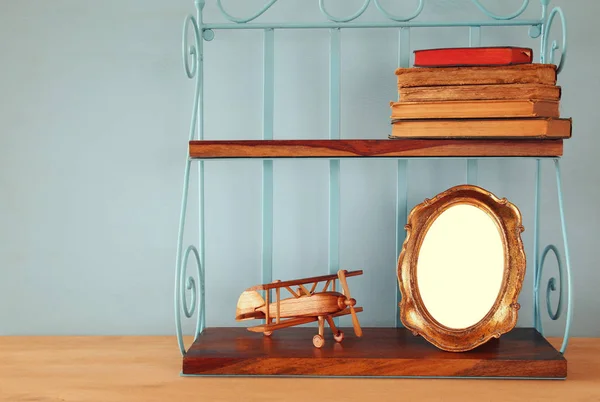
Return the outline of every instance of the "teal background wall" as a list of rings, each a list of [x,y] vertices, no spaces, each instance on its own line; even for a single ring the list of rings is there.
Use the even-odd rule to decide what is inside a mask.
[[[180,39],[184,15],[194,12],[193,1],[20,1],[0,2],[0,335],[59,334],[174,334],[173,289],[177,226],[193,88],[182,68]],[[600,218],[594,210],[600,197],[597,124],[599,93],[596,15],[600,14],[600,2],[582,0],[575,2],[553,1],[564,9],[569,26],[569,57],[558,83],[563,87],[562,116],[573,117],[574,137],[566,142],[562,165],[575,294],[573,336],[600,336],[597,252]],[[394,232],[395,190],[395,162],[383,160],[342,160],[341,264],[346,270],[363,269],[366,275],[349,280],[353,295],[366,309],[359,317],[363,326],[392,326],[395,316],[396,262]],[[208,162],[206,176],[207,326],[234,325],[235,304],[242,289],[260,282],[260,162],[256,161]],[[275,235],[274,278],[286,279],[321,274],[327,271],[327,233],[328,161],[275,161]],[[206,76],[206,139],[258,139],[261,135],[262,32],[216,32],[216,39],[205,46]],[[342,137],[347,138],[385,138],[389,132],[389,101],[396,99],[397,34],[395,30],[363,30],[342,32]],[[327,138],[328,121],[328,31],[276,32],[276,138]],[[533,230],[534,161],[480,161],[479,185],[515,203],[523,212],[526,250],[530,261]],[[466,179],[464,161],[410,162],[409,207]],[[542,245],[561,242],[552,162],[543,164]],[[315,1],[282,0],[263,17],[266,21],[323,20]],[[469,1],[429,1],[420,19],[486,19]],[[468,45],[468,29],[412,30],[412,48]],[[526,28],[483,28],[482,45],[530,45],[539,57],[539,40],[529,39]],[[521,295],[520,325],[532,326],[532,285],[530,268]],[[264,2],[231,0],[225,4],[235,15],[247,14]],[[357,9],[361,1],[331,2],[330,12],[344,14]],[[498,13],[514,11],[521,1],[486,1]],[[224,21],[212,0],[207,0],[206,21]],[[562,335],[563,322],[549,323],[546,316],[545,327],[549,335]],[[523,17],[538,17],[540,8],[535,0]],[[556,273],[556,263],[549,262],[542,283]],[[409,11],[414,5],[398,5],[388,1],[391,11]],[[371,6],[361,20],[382,19]],[[197,230],[188,223],[187,240],[194,243]],[[194,221],[196,198],[190,199],[189,223]],[[556,20],[554,37],[561,32]]]

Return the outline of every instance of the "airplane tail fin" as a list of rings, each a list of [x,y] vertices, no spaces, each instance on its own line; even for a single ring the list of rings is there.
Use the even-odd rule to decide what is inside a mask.
[[[254,291],[244,291],[240,296],[238,300],[236,311],[236,320],[239,321],[251,319],[256,319],[265,318],[265,314],[261,311],[257,311],[258,308],[265,306],[265,301],[258,292]]]

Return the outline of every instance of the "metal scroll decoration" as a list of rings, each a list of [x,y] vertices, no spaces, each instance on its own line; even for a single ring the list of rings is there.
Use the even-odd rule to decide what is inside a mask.
[[[534,288],[535,318],[534,316],[536,329],[543,334],[543,329],[541,317],[541,309],[539,308],[540,296],[540,288],[542,275],[546,258],[551,251],[555,256],[558,266],[558,289],[556,277],[551,277],[548,281],[545,294],[547,312],[551,320],[556,321],[561,317],[564,307],[563,297],[565,293],[564,286],[566,283],[567,287],[566,295],[567,299],[566,311],[567,313],[564,336],[560,351],[564,353],[568,343],[573,310],[572,299],[572,285],[570,261],[569,249],[567,240],[566,223],[562,193],[562,184],[559,161],[554,159],[557,188],[559,212],[561,224],[563,243],[565,254],[563,259],[558,249],[555,245],[551,244],[545,247],[540,259],[535,261],[536,268]],[[558,300],[556,309],[553,311],[551,300],[552,293],[558,291]],[[539,175],[540,163],[538,160],[538,192],[539,190]],[[534,240],[537,252],[537,240]],[[535,208],[539,210],[539,203]]]
[[[481,4],[480,0],[472,0],[473,3],[487,16],[496,20],[510,20],[519,17],[527,8],[529,4],[529,0],[524,0],[520,8],[515,12],[511,14],[505,16],[501,16],[491,12],[485,7]]]
[[[271,0],[266,3],[260,10],[251,16],[246,18],[238,18],[233,16],[226,11],[223,6],[221,0],[217,0],[217,5],[222,15],[227,19],[232,22],[239,23],[246,23],[254,20],[259,17],[263,14],[275,4],[279,0]]]
[[[198,64],[198,48],[200,45],[200,36],[198,24],[194,16],[190,15],[185,19],[183,33],[183,59],[185,72],[188,78],[193,79],[196,75]],[[189,46],[188,34],[191,26],[194,37],[194,44]]]
[[[178,258],[178,262],[176,278],[175,298],[176,326],[176,333],[181,354],[185,355],[186,351],[183,339],[182,319],[181,314],[182,309],[186,318],[191,318],[198,308],[195,332],[196,336],[202,332],[205,325],[205,316],[201,308],[205,303],[204,272],[200,260],[200,256],[198,251],[195,246],[191,245],[186,249],[183,259]],[[190,253],[194,255],[197,271],[197,276],[200,283],[198,285],[192,276],[187,276],[187,267]],[[191,296],[190,304],[188,306],[186,291],[191,291]],[[198,292],[200,292],[200,298],[198,298]]]
[[[374,0],[375,5],[379,12],[385,16],[389,19],[398,22],[404,22],[412,20],[420,15],[424,7],[424,0],[419,0],[417,8],[411,15],[404,17],[394,15],[390,13],[385,9],[381,5],[379,0]]]
[[[560,7],[554,7],[550,13],[545,24],[545,30],[543,33],[541,48],[541,63],[555,63],[555,54],[557,50],[561,50],[561,56],[560,61],[557,65],[557,72],[562,71],[567,55],[567,30],[566,21],[564,13]],[[549,34],[553,25],[553,21],[558,14],[562,27],[562,32],[561,45],[559,45],[557,41],[552,41],[551,48],[548,49]]]
[[[425,0],[418,0],[418,4],[415,11],[407,16],[398,16],[390,13],[382,6],[380,0],[365,0],[363,4],[357,12],[345,17],[337,17],[330,14],[327,10],[325,4],[326,0],[319,0],[319,7],[321,12],[328,20],[336,22],[349,22],[358,18],[362,15],[372,2],[380,13],[390,20],[401,22],[409,21],[419,16],[424,8]],[[264,14],[268,10],[280,0],[269,0],[256,12],[249,17],[241,18],[235,17],[225,10],[222,0],[217,0],[217,6],[222,15],[228,20],[235,23],[247,23],[252,21]],[[518,10],[508,15],[498,15],[488,10],[485,6],[481,4],[481,0],[471,0],[474,5],[483,13],[490,18],[497,20],[510,20],[518,17],[528,8],[529,0],[524,0]]]
[[[186,351],[183,339],[182,314],[188,319],[197,314],[195,336],[201,333],[205,326],[205,316],[204,312],[205,300],[203,257],[203,238],[200,239],[200,251],[193,245],[188,246],[184,253],[183,244],[189,187],[191,161],[186,157],[183,192],[179,223],[177,246],[175,286],[175,304],[176,330],[178,343],[181,354],[185,355]],[[185,19],[183,33],[183,61],[185,73],[189,79],[195,79],[195,88],[192,115],[189,133],[189,140],[201,137],[201,117],[202,67],[201,63],[202,45],[200,30],[196,18],[191,15]],[[197,283],[193,276],[188,276],[188,264],[190,255],[193,255],[196,268]],[[199,163],[199,170],[200,179],[203,180],[203,164]],[[191,45],[187,38],[191,32],[194,41]],[[200,196],[201,207],[203,202],[201,192]],[[190,297],[189,305],[187,297],[189,291]],[[201,217],[203,220],[203,214],[201,210]]]
[[[560,253],[555,245],[551,244],[544,249],[542,254],[540,266],[540,273],[542,272],[546,257],[550,251],[552,251],[558,263],[559,279],[559,285],[560,287],[558,304],[555,312],[552,312],[551,299],[551,292],[556,291],[556,277],[551,277],[548,282],[546,292],[546,305],[548,314],[552,320],[556,320],[561,316],[563,301],[562,293],[563,295],[562,284],[564,283],[563,276],[564,270]],[[540,274],[538,281],[538,289],[541,278]]]
[[[349,22],[354,20],[361,16],[365,11],[368,7],[371,1],[372,0],[365,0],[361,8],[355,13],[349,16],[345,17],[335,17],[330,14],[326,9],[325,4],[325,0],[319,0],[319,6],[320,10],[330,21],[339,22]]]

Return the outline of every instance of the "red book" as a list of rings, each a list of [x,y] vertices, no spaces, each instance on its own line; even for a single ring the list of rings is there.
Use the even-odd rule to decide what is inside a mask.
[[[414,51],[415,56],[414,67],[445,67],[468,66],[497,66],[521,64],[530,64],[533,60],[533,54],[532,49],[528,48],[514,47],[468,47],[464,48],[454,48],[426,49]]]

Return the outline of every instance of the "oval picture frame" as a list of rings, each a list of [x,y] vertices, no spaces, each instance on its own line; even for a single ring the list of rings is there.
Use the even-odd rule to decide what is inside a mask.
[[[471,350],[493,338],[497,338],[513,329],[517,323],[519,307],[518,299],[525,274],[526,260],[521,234],[524,230],[519,209],[505,198],[500,199],[490,192],[480,187],[472,185],[461,185],[450,188],[431,199],[426,199],[411,210],[406,227],[406,235],[398,261],[397,274],[401,294],[400,309],[400,318],[404,326],[415,335],[420,335],[440,349],[452,352],[461,352]],[[450,328],[439,323],[429,312],[425,306],[418,287],[417,276],[417,265],[420,249],[430,227],[442,213],[451,207],[461,204],[474,206],[485,212],[491,217],[498,228],[503,245],[504,261],[502,280],[499,292],[492,307],[484,317],[475,324],[465,328]]]

